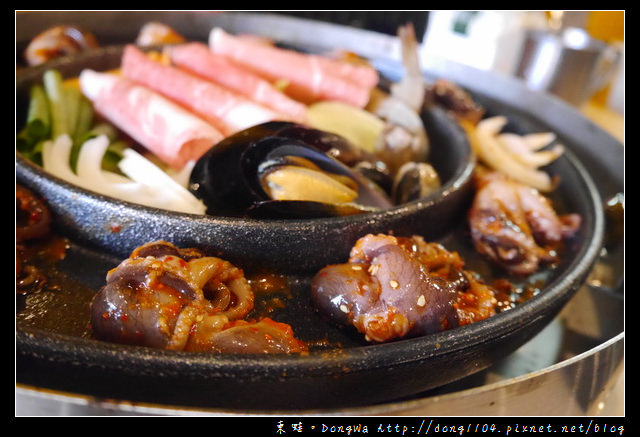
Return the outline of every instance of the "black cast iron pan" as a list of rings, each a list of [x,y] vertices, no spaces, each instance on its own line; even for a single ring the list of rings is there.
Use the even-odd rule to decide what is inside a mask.
[[[328,338],[344,347],[320,350],[304,356],[243,356],[182,353],[112,344],[96,341],[83,334],[72,334],[50,327],[33,325],[19,320],[16,333],[17,353],[17,381],[30,385],[135,402],[251,410],[293,410],[374,404],[413,395],[458,379],[483,369],[512,352],[538,332],[555,316],[584,280],[599,253],[604,226],[600,195],[591,178],[572,150],[582,145],[564,141],[570,151],[553,165],[553,170],[562,176],[562,184],[555,198],[566,210],[582,214],[583,228],[560,266],[547,274],[545,287],[540,294],[513,309],[481,322],[433,335],[381,345],[367,345],[349,333],[338,330],[322,321],[309,309],[306,294],[309,275],[290,273],[292,298],[281,318],[299,329],[298,334],[302,339]],[[68,256],[61,264],[62,272],[88,294],[102,284],[106,270],[116,265],[123,253],[136,244],[123,237],[118,245],[101,239],[88,241],[82,225],[94,217],[87,213],[77,218],[56,210],[58,228],[70,237],[72,246]],[[88,194],[49,178],[17,157],[17,180],[46,195],[55,208],[78,209],[69,205],[79,197],[86,207],[135,221],[139,213],[159,224],[157,230],[166,229],[166,220],[178,225],[176,235],[182,232],[186,235],[197,220],[189,217],[172,217]],[[468,250],[458,219],[451,227],[432,236],[452,249]],[[535,115],[525,112],[514,113],[512,129],[525,131],[546,130]],[[508,112],[514,103],[489,97],[485,101],[489,110]],[[412,208],[401,208],[390,215],[407,216],[399,221],[411,223]],[[241,233],[264,232],[265,226],[242,224]],[[255,241],[245,240],[244,251],[255,251]],[[472,267],[484,268],[482,260],[467,258]],[[324,224],[309,223],[306,232],[318,231]],[[576,117],[567,109],[563,109],[568,119]],[[165,238],[152,232],[148,238]]]

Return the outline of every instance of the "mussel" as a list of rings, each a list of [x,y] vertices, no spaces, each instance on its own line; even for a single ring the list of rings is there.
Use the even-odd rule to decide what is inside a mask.
[[[389,166],[376,155],[361,147],[356,146],[344,136],[323,130],[298,124],[292,124],[283,128],[278,132],[278,136],[297,139],[317,148],[373,182],[388,194],[392,194],[393,178]]]
[[[190,190],[206,204],[209,213],[219,215],[247,215],[263,218],[313,218],[355,214],[388,208],[393,205],[387,194],[373,182],[352,169],[349,165],[363,159],[362,152],[350,147],[348,142],[336,135],[287,122],[269,122],[249,128],[221,141],[198,160],[191,174]]]
[[[426,197],[440,189],[442,185],[439,175],[432,165],[426,162],[417,162],[411,161],[402,165],[398,170],[394,178],[391,192],[394,203],[401,204]]]
[[[288,122],[275,121],[257,125],[241,131],[222,140],[213,147],[196,162],[190,176],[189,189],[193,194],[204,202],[207,207],[207,213],[212,215],[231,216],[242,215],[255,200],[251,191],[247,189],[241,168],[241,155],[252,143],[266,137],[274,135],[285,126],[289,126]]]

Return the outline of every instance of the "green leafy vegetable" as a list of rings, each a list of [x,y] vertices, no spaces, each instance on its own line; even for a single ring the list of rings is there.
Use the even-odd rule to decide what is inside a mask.
[[[112,170],[117,170],[117,164],[122,157],[123,143],[117,139],[117,133],[113,126],[103,123],[96,124],[92,103],[82,93],[78,88],[65,82],[60,72],[54,69],[44,71],[42,84],[31,85],[26,124],[18,134],[16,138],[16,147],[19,152],[28,159],[42,166],[42,151],[43,141],[54,140],[65,134],[72,140],[72,147],[69,157],[71,169],[76,171],[78,157],[83,144],[88,140],[104,134],[113,142],[105,153],[104,166]]]

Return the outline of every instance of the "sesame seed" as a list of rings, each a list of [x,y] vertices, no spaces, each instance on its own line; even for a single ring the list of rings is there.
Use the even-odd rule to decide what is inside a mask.
[[[417,301],[417,305],[421,307],[424,307],[426,304],[426,300],[424,295],[420,295]]]
[[[377,264],[373,264],[369,267],[368,271],[371,275],[375,275],[377,272],[379,268],[379,265]]]
[[[395,289],[399,288],[399,284],[398,281],[394,280],[390,280],[389,283],[390,286],[394,289]]]
[[[349,310],[346,304],[341,304],[339,307],[341,311],[345,313],[346,314],[350,313],[349,312]]]

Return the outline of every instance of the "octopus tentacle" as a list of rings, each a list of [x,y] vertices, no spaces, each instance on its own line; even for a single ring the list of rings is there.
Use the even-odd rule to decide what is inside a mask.
[[[252,353],[299,352],[307,348],[294,337],[291,328],[284,324],[268,323],[263,320],[252,322],[242,320],[254,307],[254,294],[241,269],[220,258],[206,256],[196,249],[181,249],[165,241],[157,241],[137,247],[130,256],[107,274],[107,283],[94,297],[91,307],[91,323],[96,337],[104,340],[181,351]],[[242,324],[243,329],[235,329]]]
[[[552,206],[550,201],[537,190],[514,180],[499,172],[479,172],[477,177],[478,189],[468,216],[471,236],[476,249],[497,264],[514,274],[525,275],[535,272],[541,265],[556,262],[558,258],[558,250],[566,239],[575,234],[579,228],[581,220],[580,216],[575,214],[558,215]]]
[[[377,235],[369,234],[358,240],[351,250],[348,263],[329,265],[319,271],[312,279],[311,288],[312,301],[319,312],[339,324],[353,326],[370,342],[385,342],[407,337],[430,334],[495,315],[496,300],[492,289],[479,282],[474,276],[463,270],[463,263],[457,253],[450,252],[437,243],[427,243],[421,236],[401,237],[381,234]]]

